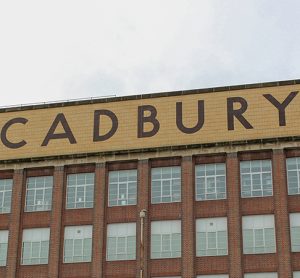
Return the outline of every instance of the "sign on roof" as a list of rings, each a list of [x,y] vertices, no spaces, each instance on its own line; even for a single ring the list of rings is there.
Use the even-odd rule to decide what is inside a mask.
[[[230,90],[208,93],[186,92],[181,95],[172,93],[136,99],[130,98],[111,99],[93,104],[85,104],[81,103],[67,106],[46,107],[34,107],[27,109],[0,113],[1,140],[0,145],[0,160],[16,159],[37,157],[108,152],[197,144],[238,141],[243,140],[300,136],[300,85],[283,86],[265,87],[252,89]]]

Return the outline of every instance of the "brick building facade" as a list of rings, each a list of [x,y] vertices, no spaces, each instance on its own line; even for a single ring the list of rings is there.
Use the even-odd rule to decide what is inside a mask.
[[[99,100],[51,104],[2,109],[0,116],[4,115],[0,122],[3,127],[1,134],[2,145],[0,159],[0,277],[105,277],[109,278],[158,277],[210,278],[275,277],[293,278],[300,277],[300,145],[297,96],[300,80],[288,81],[138,96]],[[139,100],[165,103],[169,98],[178,97],[189,107],[190,103],[183,101],[187,95],[200,99],[217,98],[223,92],[227,98],[227,106],[219,108],[224,110],[225,120],[218,124],[210,120],[216,112],[205,108],[205,122],[200,105],[182,121],[183,128],[177,128],[186,131],[184,139],[174,133],[169,144],[160,144],[159,129],[155,133],[156,119],[160,121],[160,128],[168,129],[161,115],[168,113],[168,109],[154,116],[153,111],[147,107],[149,114],[139,114],[137,126],[127,125],[135,131],[123,134],[123,142],[112,142],[112,149],[98,149],[85,142],[86,149],[80,145],[79,138],[84,130],[74,132],[75,122],[70,121],[72,110],[110,104],[127,107],[127,102]],[[47,128],[39,129],[35,122],[43,122],[43,114],[53,110],[65,115],[52,124],[47,134]],[[243,107],[247,94],[251,95],[247,109],[257,103],[265,117],[243,111],[234,103],[230,109],[231,99]],[[271,92],[278,105],[266,100],[267,111],[256,97]],[[40,130],[48,137],[48,146],[33,146]],[[210,140],[212,131],[208,131],[206,138],[201,137],[201,129],[209,125],[214,127],[214,141]],[[142,143],[127,147],[133,135],[137,134]],[[103,115],[114,121],[114,117],[105,112]],[[28,121],[10,121],[24,117]],[[122,114],[115,113],[118,117],[120,127]],[[231,129],[230,116],[236,124]],[[171,136],[173,131],[171,126],[169,133],[161,136]],[[101,140],[109,142],[112,136]],[[144,126],[139,125],[142,115]],[[219,125],[224,125],[225,135]],[[81,146],[76,153],[76,143]],[[29,130],[20,129],[20,124]],[[288,99],[293,91],[293,98]]]

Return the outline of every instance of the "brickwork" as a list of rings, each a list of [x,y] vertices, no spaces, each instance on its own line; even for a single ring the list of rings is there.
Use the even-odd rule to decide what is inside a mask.
[[[286,160],[285,155],[283,150],[274,150],[273,154],[274,190],[275,215],[276,231],[278,262],[278,273],[280,278],[292,278],[291,257],[290,236],[289,221],[289,217],[287,199],[287,197],[286,166],[285,168]]]
[[[231,278],[238,278],[242,277],[242,252],[241,221],[240,196],[239,171],[239,162],[238,158],[237,153],[231,153],[227,155],[226,168],[227,166],[227,179],[228,219],[228,231],[229,235],[228,240],[229,255],[230,267],[229,273]]]
[[[51,212],[50,233],[50,243],[49,252],[51,255],[49,258],[48,277],[53,278],[58,277],[59,271],[60,250],[61,250],[60,246],[61,242],[62,227],[61,222],[62,224],[62,210],[64,182],[64,167],[56,167],[54,171],[53,195],[52,208]]]
[[[194,264],[195,256],[195,235],[194,202],[195,198],[194,189],[194,165],[192,157],[184,157],[182,161],[182,269],[182,277],[193,278],[195,274],[195,268]]]
[[[18,248],[20,233],[20,218],[22,207],[21,208],[22,202],[21,203],[22,195],[22,190],[24,181],[23,174],[23,170],[15,170],[13,178],[14,185],[13,187],[12,198],[15,202],[11,209],[11,216],[9,226],[9,240],[8,249],[7,262],[6,277],[15,277],[17,269],[18,261]]]
[[[63,167],[37,168],[0,172],[0,178],[14,178],[12,213],[0,215],[0,229],[9,229],[9,241],[7,267],[0,267],[0,277],[48,277],[85,278],[90,277],[107,278],[141,278],[171,276],[180,276],[186,278],[193,278],[201,274],[229,274],[231,278],[242,278],[244,273],[261,272],[278,272],[279,278],[292,277],[292,271],[300,270],[300,253],[291,253],[289,223],[289,212],[300,212],[300,199],[299,195],[287,196],[287,187],[285,163],[286,157],[299,156],[298,150],[273,150],[275,151],[222,153],[208,155],[144,159],[137,161],[130,160],[116,163],[81,164]],[[243,254],[242,233],[242,216],[271,214],[275,215],[277,252],[273,254],[263,254],[247,255]],[[196,257],[195,224],[196,218],[227,217],[228,223],[228,256]],[[240,198],[240,160],[271,159],[273,167],[273,182],[274,192],[273,196],[256,198]],[[151,220],[182,220],[182,258],[164,259],[151,259]],[[226,162],[227,176],[227,198],[223,200],[195,201],[195,164],[212,163]],[[106,231],[108,223],[125,223],[136,222],[137,256],[135,261],[106,261]],[[151,167],[177,166],[181,166],[182,175],[182,202],[151,204]],[[92,263],[64,264],[63,259],[64,227],[74,225],[93,225],[93,240]],[[108,171],[138,169],[138,194],[137,205],[109,207],[107,202],[108,190]],[[22,231],[26,228],[38,228],[42,227],[51,227],[49,265],[40,265],[26,266],[21,264]],[[94,209],[66,209],[66,174],[95,172]],[[26,189],[26,177],[53,175],[54,179],[52,211],[24,213]],[[143,249],[141,249],[141,223],[140,212],[146,210],[143,227]]]
[[[102,252],[104,244],[104,227],[105,205],[106,181],[106,164],[96,164],[95,183],[95,189],[94,204],[93,227],[93,243],[92,278],[100,278],[104,277],[103,274],[103,267],[104,263],[103,258],[103,252]]]

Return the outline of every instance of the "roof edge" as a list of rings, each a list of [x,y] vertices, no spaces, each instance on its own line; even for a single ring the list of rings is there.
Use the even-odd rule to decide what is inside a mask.
[[[264,145],[275,144],[287,142],[300,142],[300,136],[289,136],[287,137],[275,137],[256,139],[245,140],[229,141],[209,143],[193,144],[184,145],[166,146],[161,147],[139,148],[127,150],[106,151],[102,152],[80,153],[67,154],[63,155],[58,155],[38,157],[34,157],[13,159],[0,160],[0,165],[5,165],[13,164],[38,162],[47,161],[74,159],[81,159],[89,157],[98,157],[115,156],[130,155],[140,153],[157,153],[165,151],[177,151],[195,149],[206,149],[218,147],[235,147],[249,145],[256,145],[254,144]]]
[[[11,106],[0,108],[0,113],[10,112],[14,112],[30,110],[44,109],[62,107],[84,105],[102,103],[116,102],[121,101],[136,100],[157,98],[164,97],[197,94],[214,93],[219,92],[240,90],[247,89],[253,89],[274,87],[294,85],[300,84],[300,79],[295,79],[293,80],[289,80],[277,81],[258,83],[254,83],[239,85],[226,86],[205,88],[199,89],[194,89],[178,91],[172,91],[164,92],[150,93],[135,95],[131,95],[116,97],[104,97],[85,99],[80,99],[76,100],[51,102],[47,103],[27,104],[23,105]]]

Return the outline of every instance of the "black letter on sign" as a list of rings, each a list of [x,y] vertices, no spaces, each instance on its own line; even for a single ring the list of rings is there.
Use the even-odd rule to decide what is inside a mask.
[[[146,105],[144,106],[139,106],[138,109],[138,138],[148,137],[152,137],[153,136],[159,131],[160,125],[159,121],[156,119],[157,113],[157,111],[155,107],[150,105]],[[152,123],[153,125],[153,129],[150,131],[144,131],[144,123],[147,123],[145,122]],[[149,110],[150,114],[149,116],[144,116],[144,112]]]
[[[7,137],[7,132],[10,127],[15,124],[21,124],[25,125],[28,121],[28,119],[19,117],[21,118],[15,118],[8,121],[3,127],[1,133],[1,140],[3,144],[7,147],[11,149],[15,149],[20,148],[26,145],[28,143],[24,140],[23,140],[17,143],[14,143],[8,140]]]
[[[93,141],[96,142],[100,141],[104,141],[110,138],[114,135],[117,130],[118,126],[118,120],[117,116],[111,111],[102,109],[104,110],[96,110],[94,113],[94,130]],[[111,119],[112,123],[112,125],[111,130],[107,133],[103,135],[100,135],[100,116],[103,115],[107,116]]]
[[[244,98],[240,97],[233,97],[227,99],[227,114],[228,130],[234,130],[234,118],[235,116],[246,129],[253,129],[253,127],[242,115],[247,109],[248,105],[246,100]],[[239,109],[235,110],[233,108],[233,104],[237,102],[241,104],[241,106]]]
[[[183,124],[182,107],[182,102],[177,102],[176,105],[176,124],[179,130],[187,134],[192,134],[200,130],[202,127],[204,123],[204,102],[205,101],[201,100],[199,101],[198,102],[198,120],[197,124],[193,127],[189,128],[184,126]]]
[[[45,138],[42,144],[42,146],[47,146],[50,140],[55,139],[65,139],[65,138],[69,139],[70,144],[75,144],[77,143],[75,138],[65,117],[63,113],[59,113],[56,117]],[[65,132],[56,134],[54,133],[59,123],[61,123],[62,126]]]
[[[286,126],[286,122],[285,111],[286,108],[295,97],[298,93],[298,91],[294,91],[289,94],[285,100],[281,103],[270,94],[264,94],[263,96],[277,108],[279,113],[279,126]]]

